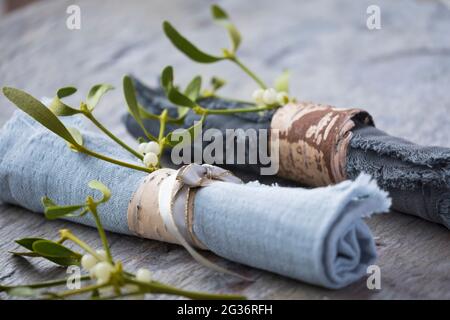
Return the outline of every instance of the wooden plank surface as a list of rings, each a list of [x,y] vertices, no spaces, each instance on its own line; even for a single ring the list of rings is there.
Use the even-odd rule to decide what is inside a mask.
[[[379,128],[419,143],[450,147],[450,33],[450,9],[443,1],[429,0],[377,1],[381,9],[382,29],[370,31],[366,27],[366,10],[371,1],[334,1],[259,1],[257,5],[249,1],[230,0],[224,4],[244,34],[242,57],[266,79],[272,79],[284,68],[291,68],[293,75],[292,91],[298,98],[342,106],[359,106],[371,111]],[[172,48],[161,32],[161,20],[168,19],[209,52],[216,52],[229,43],[225,33],[210,22],[208,5],[202,0],[150,1],[41,1],[0,19],[0,84],[23,88],[36,96],[52,96],[57,88],[73,84],[84,94],[93,83],[106,82],[119,86],[124,73],[132,73],[151,83],[155,83],[157,75],[166,64],[174,64],[180,82],[186,81],[195,74],[219,75],[231,81],[224,93],[248,97],[255,87],[239,70],[224,63],[206,66],[192,63]],[[370,218],[368,222],[377,240],[383,288],[378,291],[367,290],[366,278],[340,291],[327,290],[258,270],[240,266],[258,279],[253,283],[243,283],[215,273],[198,264],[180,247],[136,238],[109,234],[113,252],[132,270],[143,266],[150,267],[157,279],[185,288],[215,292],[243,293],[250,298],[311,299],[357,298],[361,299],[450,298],[450,231],[441,226],[395,212]],[[68,227],[82,238],[100,246],[95,230],[63,221],[47,222],[41,215],[8,205],[0,205],[0,282],[31,282],[63,275],[65,271],[43,261],[33,262],[11,256],[8,251],[16,248],[12,240],[26,236],[55,237],[59,228]],[[122,138],[132,142],[119,120],[125,110],[121,90],[116,90],[98,107],[97,116]],[[67,6],[74,3],[81,5],[81,30],[68,31],[65,24]],[[0,96],[0,125],[7,121],[14,108]],[[222,259],[210,256],[226,265],[232,265]]]

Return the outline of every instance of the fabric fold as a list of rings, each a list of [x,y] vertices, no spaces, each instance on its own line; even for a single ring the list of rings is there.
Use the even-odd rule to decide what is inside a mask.
[[[363,218],[377,212],[387,211],[391,202],[386,193],[380,189],[368,175],[360,175],[354,182],[345,181],[337,185],[314,189],[290,188],[274,186],[264,186],[257,183],[238,184],[218,181],[197,190],[193,205],[193,230],[196,236],[206,248],[227,259],[327,288],[340,288],[356,281],[366,274],[366,268],[376,260],[376,252],[373,237]],[[94,193],[86,184],[93,179],[100,180],[112,190],[112,198],[99,209],[104,226],[109,231],[132,235],[128,225],[127,212],[130,200],[148,175],[144,173],[112,164],[71,151],[61,139],[18,110],[0,131],[0,201],[15,204],[36,212],[42,212],[41,197],[46,195],[60,204],[71,204],[84,202],[86,195]],[[104,137],[85,129],[80,119],[65,118],[66,125],[77,127],[82,134],[86,147],[128,162],[134,161],[131,155]],[[92,226],[96,223],[87,215],[82,217],[70,217],[71,221]]]
[[[450,228],[450,148],[417,145],[404,139],[391,136],[381,130],[356,120],[356,126],[351,130],[352,135],[347,152],[346,167],[347,178],[354,179],[362,172],[368,173],[375,178],[380,186],[389,192],[393,202],[393,209],[405,213],[415,215],[424,219],[438,223]],[[250,128],[270,130],[274,111],[266,113],[262,116],[258,114],[212,115],[207,118],[204,125],[204,129],[215,128],[223,132],[227,129],[241,128],[245,130]],[[176,116],[176,108],[165,98],[163,90],[158,88],[150,88],[137,79],[134,79],[140,103],[149,111],[156,114],[160,113],[162,109],[168,108],[172,114]],[[198,101],[203,107],[212,109],[223,108],[239,108],[245,105],[214,98],[206,98]],[[143,135],[140,129],[131,117],[127,116],[123,119],[130,133],[136,137]],[[248,172],[259,173],[260,165],[243,164],[231,166]],[[191,112],[185,117],[184,127],[191,126],[194,120],[198,120],[198,116]],[[155,123],[148,119],[145,126],[151,131]],[[299,183],[292,174],[286,176]],[[248,159],[248,149],[246,149],[246,159]],[[307,184],[313,188],[317,184]]]

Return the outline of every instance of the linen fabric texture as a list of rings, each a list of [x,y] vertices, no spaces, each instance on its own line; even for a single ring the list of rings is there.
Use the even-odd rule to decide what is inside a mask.
[[[198,190],[194,201],[194,231],[199,240],[214,253],[230,260],[328,288],[341,288],[359,279],[366,274],[367,266],[373,264],[376,258],[375,244],[370,231],[363,219],[373,213],[387,211],[391,202],[385,192],[380,190],[374,181],[367,175],[360,175],[354,182],[346,181],[336,185],[314,189],[291,188],[262,185],[256,182],[241,184],[217,182]],[[99,207],[100,216],[106,230],[131,235],[127,223],[127,210],[130,199],[145,177],[146,173],[118,166],[71,150],[64,141],[22,112],[17,110],[0,132],[0,201],[21,206],[35,212],[43,212],[41,198],[46,195],[61,205],[84,203],[87,195],[101,196],[87,186],[89,181],[95,179],[101,181],[112,190],[111,200]],[[113,142],[98,134],[88,130],[81,119],[76,117],[63,118],[66,125],[80,130],[86,147],[108,156],[128,162],[137,163],[131,155]],[[68,220],[91,226],[95,224],[90,214],[80,217],[72,217]]]
[[[394,137],[374,127],[360,123],[356,123],[348,151],[346,169],[348,179],[354,179],[362,172],[368,173],[376,179],[380,187],[388,191],[392,200],[392,208],[400,212],[414,215],[443,225],[450,229],[450,148],[417,145],[402,138]],[[215,128],[225,133],[225,129],[270,129],[270,124],[274,111],[270,111],[261,116],[256,113],[243,113],[231,115],[211,115],[206,118],[204,125],[204,129]],[[165,97],[164,91],[160,88],[152,88],[135,78],[134,81],[140,103],[150,112],[158,114],[165,108],[169,108],[169,114],[176,116],[176,108]],[[245,104],[213,98],[205,98],[199,102],[201,106],[212,109],[233,108],[243,108]],[[141,129],[130,116],[124,116],[124,121],[130,133],[136,137],[142,135]],[[260,173],[260,165],[241,164],[232,166],[241,170],[254,173]],[[189,127],[200,117],[191,111],[185,119],[184,126]],[[150,131],[155,130],[155,121],[146,120],[145,124]],[[246,164],[248,159],[248,149],[246,149]]]

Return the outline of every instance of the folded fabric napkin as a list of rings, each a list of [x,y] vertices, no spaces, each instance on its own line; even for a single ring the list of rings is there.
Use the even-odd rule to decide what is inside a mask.
[[[375,212],[383,212],[389,210],[390,200],[368,175],[360,175],[354,182],[346,181],[334,186],[314,189],[288,188],[261,185],[255,182],[246,184],[216,181],[196,190],[193,206],[193,232],[204,247],[221,256],[231,260],[328,288],[341,288],[361,278],[366,272],[367,267],[376,260],[375,245],[370,231],[362,219]],[[46,195],[59,204],[71,204],[83,202],[86,196],[93,191],[86,186],[89,181],[95,179],[101,181],[111,189],[112,195],[110,200],[99,208],[104,227],[111,231],[126,234],[146,234],[155,230],[137,231],[130,223],[130,206],[140,186],[150,181],[153,174],[171,169],[160,169],[149,176],[145,173],[122,167],[71,151],[65,142],[20,111],[16,112],[0,131],[0,201],[21,206],[35,212],[43,212],[41,197]],[[65,124],[80,129],[86,147],[109,156],[130,162],[134,161],[128,153],[104,137],[85,129],[81,120],[73,117],[64,119]],[[95,225],[90,215],[68,219],[87,225]],[[140,197],[145,200],[154,197],[154,193],[144,191]],[[160,209],[146,207],[150,216]],[[165,197],[166,193],[159,193],[159,197]]]
[[[370,122],[355,117],[350,139],[345,155],[344,175],[350,179],[354,179],[362,172],[372,175],[381,187],[388,191],[393,201],[393,209],[439,223],[450,229],[450,149],[438,147],[424,147],[400,138],[393,137],[373,126]],[[227,129],[241,128],[245,130],[250,128],[270,130],[275,112],[271,111],[262,115],[251,113],[244,113],[232,115],[212,115],[207,117],[204,124],[204,129],[215,128],[223,132]],[[170,109],[169,113],[176,117],[176,108],[166,99],[163,89],[146,87],[140,80],[134,79],[139,102],[149,111],[158,115],[164,107]],[[243,104],[212,98],[206,98],[199,101],[203,107],[212,109],[233,108],[241,108]],[[306,180],[297,178],[295,170],[280,175],[309,186],[324,185],[319,181],[322,177]],[[131,117],[127,116],[124,120],[130,133],[136,137],[143,135],[140,128]],[[184,126],[189,127],[200,117],[191,112],[185,117]],[[259,165],[242,164],[237,166],[243,170],[259,173]],[[149,131],[153,131],[155,127],[153,120],[146,120],[145,124]],[[314,171],[315,166],[309,166],[307,171],[313,178],[319,173]],[[280,149],[281,156],[289,151]],[[249,150],[247,148],[246,161]],[[287,159],[289,154],[284,155]]]

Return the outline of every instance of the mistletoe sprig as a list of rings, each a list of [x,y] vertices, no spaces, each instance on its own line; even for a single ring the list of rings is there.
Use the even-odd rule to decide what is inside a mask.
[[[244,112],[259,112],[273,109],[285,104],[294,99],[289,97],[288,93],[289,89],[289,81],[290,75],[289,71],[285,71],[274,81],[274,88],[270,88],[265,82],[245,65],[237,56],[237,52],[242,40],[241,34],[231,20],[227,12],[217,5],[211,5],[211,12],[213,20],[218,24],[226,28],[231,41],[231,48],[222,48],[222,55],[215,55],[207,53],[200,49],[185,37],[168,21],[163,21],[163,29],[165,34],[175,47],[193,61],[206,64],[214,63],[224,61],[228,61],[236,65],[258,84],[259,89],[255,90],[252,96],[257,107],[253,108],[215,110],[217,114],[228,114]],[[211,82],[213,87],[211,91],[205,91],[202,97],[215,96],[215,92],[226,83],[215,76]],[[188,107],[190,106],[180,99],[174,99],[174,95],[180,98],[178,94],[173,94],[169,91],[167,94],[170,101],[177,105]],[[196,113],[201,114],[202,110],[197,108]],[[201,78],[199,82],[198,77],[192,79],[201,83]]]
[[[223,56],[217,56],[208,54],[200,50],[184,37],[167,21],[163,23],[163,29],[166,35],[176,47],[194,61],[202,63],[212,63],[227,60],[236,64],[259,84],[260,88],[253,93],[254,102],[244,102],[248,107],[225,109],[208,109],[201,106],[202,99],[210,97],[217,97],[215,92],[225,85],[225,81],[217,77],[213,77],[211,81],[211,89],[202,90],[202,80],[201,76],[195,76],[182,93],[174,81],[174,74],[173,67],[168,66],[163,69],[161,76],[161,84],[169,100],[179,107],[177,117],[173,118],[168,115],[168,110],[164,109],[159,115],[150,113],[138,102],[133,82],[129,76],[123,77],[123,92],[128,110],[143,131],[145,138],[140,139],[141,144],[136,150],[128,145],[109,130],[94,116],[94,110],[103,96],[114,87],[108,84],[98,84],[92,87],[88,93],[85,101],[81,101],[78,108],[69,105],[62,100],[76,93],[77,89],[73,87],[64,87],[56,91],[56,95],[48,108],[42,102],[23,91],[15,88],[3,87],[3,94],[20,109],[25,112],[48,129],[65,140],[73,151],[83,153],[114,164],[149,173],[160,168],[160,159],[165,148],[170,148],[181,142],[178,135],[174,131],[165,134],[166,124],[170,123],[181,126],[189,110],[201,116],[199,121],[186,130],[194,140],[197,127],[203,124],[208,115],[214,114],[229,115],[240,113],[261,112],[277,108],[293,99],[288,97],[289,83],[289,72],[283,72],[275,81],[275,88],[269,88],[237,58],[237,51],[241,42],[241,35],[225,11],[217,5],[213,5],[211,9],[213,19],[228,30],[232,44],[231,49],[223,49]],[[121,147],[138,159],[143,165],[121,161],[99,153],[83,145],[83,137],[77,128],[68,127],[57,117],[64,117],[80,115],[88,119],[106,135]],[[153,136],[144,125],[143,119],[150,119],[159,121],[159,136]]]
[[[128,297],[141,297],[147,294],[165,294],[181,296],[193,299],[241,299],[245,297],[238,295],[231,295],[213,294],[183,290],[164,284],[153,279],[150,271],[145,268],[138,269],[136,273],[126,271],[121,261],[114,260],[108,242],[105,231],[102,225],[98,207],[107,202],[111,196],[110,190],[99,181],[94,180],[89,183],[89,187],[101,193],[102,197],[97,200],[91,195],[87,196],[85,203],[59,206],[48,197],[42,197],[42,203],[45,209],[45,217],[52,220],[67,217],[79,217],[90,213],[93,217],[102,243],[102,249],[96,250],[76,236],[68,229],[59,230],[59,239],[55,241],[39,238],[26,238],[17,240],[16,243],[28,250],[12,252],[14,255],[32,258],[43,258],[63,267],[75,265],[80,265],[87,273],[79,278],[84,285],[77,289],[61,290],[70,280],[69,278],[30,284],[12,285],[0,285],[0,292],[4,292],[12,296],[52,299],[64,299],[89,294],[92,299],[114,299]],[[76,252],[64,245],[67,242],[71,242],[81,249],[82,253]],[[59,292],[53,288],[60,288]]]
[[[225,85],[226,81],[214,76],[210,82],[210,88],[202,90],[202,78],[196,75],[183,91],[174,83],[174,71],[172,66],[165,67],[161,75],[161,84],[169,100],[178,107],[177,117],[170,117],[166,108],[159,114],[152,114],[139,104],[133,82],[129,76],[123,77],[123,92],[128,111],[139,125],[145,135],[137,149],[130,146],[105,127],[94,115],[94,111],[103,96],[114,88],[107,84],[97,84],[90,89],[85,100],[75,107],[68,104],[63,100],[77,92],[75,87],[66,87],[59,89],[48,107],[29,94],[16,88],[6,87],[2,89],[4,95],[15,105],[39,123],[64,140],[72,151],[85,154],[113,164],[148,173],[159,169],[161,156],[165,148],[170,148],[180,143],[175,130],[166,134],[166,125],[169,123],[181,126],[190,110],[199,115],[201,120],[186,129],[192,139],[207,117],[212,114],[230,115],[238,113],[263,112],[279,107],[295,99],[288,97],[289,85],[289,72],[285,71],[275,81],[274,88],[269,87],[237,57],[237,52],[242,40],[239,32],[225,11],[215,4],[211,10],[214,21],[226,28],[231,39],[231,48],[222,50],[222,55],[211,55],[199,49],[183,36],[167,21],[162,24],[164,32],[174,46],[194,61],[201,63],[212,63],[229,60],[240,68],[260,86],[252,95],[254,102],[244,102],[245,107],[229,109],[209,109],[202,106],[202,100],[208,98],[218,98],[217,91]],[[89,275],[81,276],[81,281],[88,284],[79,289],[64,291],[50,291],[49,288],[60,287],[67,283],[67,279],[62,279],[19,286],[0,285],[0,291],[12,295],[59,299],[90,293],[92,298],[97,299],[142,295],[148,293],[163,293],[203,299],[226,298],[238,299],[243,297],[230,295],[216,295],[181,290],[152,280],[148,269],[141,269],[135,274],[125,271],[121,262],[113,259],[97,208],[110,199],[111,194],[108,188],[98,181],[91,181],[88,186],[103,193],[102,199],[98,200],[91,196],[87,197],[85,203],[72,205],[58,205],[52,200],[46,197],[42,199],[46,217],[51,219],[83,216],[90,213],[93,217],[103,246],[102,250],[95,250],[68,230],[60,230],[57,242],[41,238],[26,238],[15,241],[21,246],[29,251],[13,252],[14,255],[32,258],[43,258],[61,266],[78,265],[89,271]],[[119,146],[135,157],[137,162],[127,162],[107,156],[85,146],[81,132],[76,128],[67,126],[59,117],[81,116],[87,119]],[[159,121],[159,135],[154,137],[144,125],[144,118]],[[83,249],[80,254],[62,244],[69,241]]]

